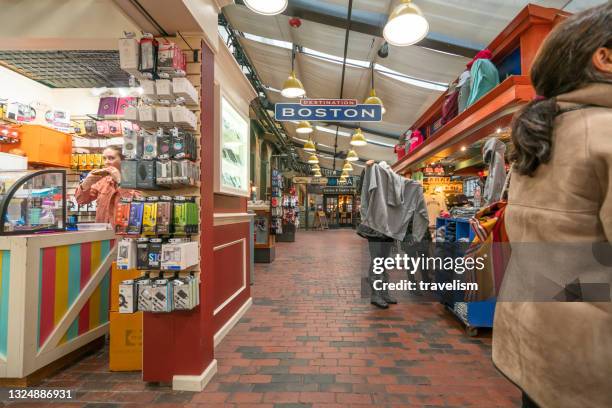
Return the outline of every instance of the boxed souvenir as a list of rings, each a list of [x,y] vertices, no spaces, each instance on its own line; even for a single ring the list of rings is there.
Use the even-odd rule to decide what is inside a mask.
[[[142,158],[146,160],[154,160],[157,156],[157,133],[144,132],[143,137],[143,151]]]
[[[133,97],[122,97],[118,99],[118,104],[116,112],[116,115],[124,117],[125,116],[125,112],[128,107],[135,106],[136,104],[137,99]]]
[[[142,231],[142,220],[144,208],[145,198],[136,198],[132,200],[130,208],[130,214],[127,231],[129,235],[130,234],[139,235]]]
[[[175,239],[171,239],[169,242],[162,245],[161,266],[161,270],[168,270],[177,271],[184,270],[199,263],[199,242],[186,242],[179,240],[179,242]]]
[[[121,160],[121,187],[127,189],[137,189],[137,181],[138,161],[134,160]]]
[[[172,161],[156,161],[156,182],[158,186],[168,185],[172,184]]]
[[[161,99],[170,100],[174,99],[174,96],[172,92],[172,81],[165,79],[159,79],[155,81],[157,99]]]
[[[120,64],[120,68],[124,71],[132,75],[136,75],[140,72],[138,71],[139,61],[139,50],[140,48],[138,40],[135,38],[120,38],[118,47],[119,49]]]
[[[176,97],[180,97],[184,98],[186,103],[190,105],[198,105],[198,95],[197,91],[193,85],[188,79],[184,77],[174,78],[172,80],[173,92]]]
[[[144,206],[143,215],[143,234],[148,235],[156,235],[157,214],[158,197],[147,197],[147,200]]]
[[[127,234],[127,229],[129,221],[130,208],[131,204],[131,198],[122,198],[118,203],[115,212],[115,230],[117,234]]]
[[[117,258],[116,263],[117,269],[125,270],[130,269],[135,269],[137,264],[136,260],[137,256],[137,251],[136,244],[135,240],[131,239],[120,239],[117,245]]]
[[[157,234],[162,235],[171,233],[171,224],[173,217],[173,202],[171,197],[165,196],[161,196],[157,206]]]
[[[137,309],[137,289],[134,280],[125,280],[120,283],[119,288],[119,313],[135,313]]]
[[[104,117],[107,115],[115,115],[117,111],[118,103],[118,98],[114,97],[102,97],[99,102],[98,115],[100,117]]]
[[[148,269],[148,254],[149,238],[137,238],[137,269],[144,270]]]
[[[148,265],[150,269],[160,269],[161,263],[161,258],[162,238],[152,238],[149,240],[148,257]]]
[[[136,184],[138,189],[157,189],[156,176],[156,162],[153,160],[139,160],[137,170],[137,180]]]

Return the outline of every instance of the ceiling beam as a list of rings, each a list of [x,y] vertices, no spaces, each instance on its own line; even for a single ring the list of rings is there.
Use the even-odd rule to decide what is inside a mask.
[[[290,0],[286,9],[282,14],[292,17],[298,17],[302,19],[342,29],[347,29],[349,23],[347,19],[322,12],[322,11],[310,9]],[[469,58],[473,58],[479,50],[473,48],[437,40],[427,37],[415,45]],[[382,36],[384,26],[375,25],[368,23],[354,20],[350,22],[350,29],[353,31],[382,38]],[[245,6],[243,0],[235,0],[236,4]]]
[[[351,124],[347,124],[346,122],[322,122],[329,126],[338,126],[342,128],[354,130],[360,128],[363,132],[386,138],[391,139],[397,143],[399,136],[389,132],[385,132],[377,130],[370,129],[365,127]]]

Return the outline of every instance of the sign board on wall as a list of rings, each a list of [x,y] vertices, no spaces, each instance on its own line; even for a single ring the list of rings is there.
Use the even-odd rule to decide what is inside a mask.
[[[380,122],[382,119],[382,106],[373,104],[358,104],[356,100],[330,99],[305,99],[298,103],[279,103],[275,104],[275,119],[278,121],[326,121],[343,122],[347,121],[352,122]]]
[[[341,184],[339,183],[338,178],[328,178],[327,186],[341,186],[352,187],[354,186],[354,182],[353,177],[348,177],[345,183]]]
[[[328,179],[324,177],[293,177],[293,179],[292,180],[294,184],[314,184],[327,185],[328,183]]]

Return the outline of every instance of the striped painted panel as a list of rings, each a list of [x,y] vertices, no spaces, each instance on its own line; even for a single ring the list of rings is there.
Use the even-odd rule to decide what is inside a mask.
[[[0,358],[4,359],[7,353],[8,329],[9,288],[10,270],[10,251],[0,251]]]
[[[71,245],[45,248],[41,249],[39,306],[38,347],[40,348],[66,314],[101,263],[111,250],[114,240],[105,240]],[[61,339],[60,344],[67,342],[103,324],[108,322],[110,288],[110,269],[101,281]]]

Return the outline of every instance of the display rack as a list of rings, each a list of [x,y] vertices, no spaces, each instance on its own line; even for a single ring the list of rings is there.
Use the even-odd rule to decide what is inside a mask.
[[[192,185],[176,186],[157,191],[148,189],[142,191],[145,196],[162,195],[176,198],[180,196],[193,197],[200,210],[197,233],[190,234],[192,242],[197,243],[197,253],[200,261],[177,273],[181,277],[194,276],[198,282],[197,293],[200,303],[191,310],[176,310],[166,313],[143,313],[143,380],[148,382],[169,383],[176,389],[200,390],[198,376],[209,369],[214,370],[213,362],[212,333],[209,333],[211,315],[210,294],[211,283],[205,279],[202,259],[212,259],[212,204],[201,200],[201,196],[212,197],[212,185],[210,181],[202,182],[198,180]],[[195,90],[196,100],[185,105],[197,120],[189,130],[195,139],[197,156],[194,161],[197,168],[201,170],[201,180],[212,180],[212,113],[213,85],[212,68],[213,54],[207,46],[203,46],[204,37],[183,35],[179,37],[165,37],[156,40],[161,42],[172,41],[182,50],[187,59],[186,78]],[[142,128],[154,131],[160,127],[168,129],[173,127],[175,123],[168,126],[156,121],[148,122],[139,115],[138,122]],[[162,276],[167,277],[174,276],[177,272],[169,271],[161,271]],[[202,129],[204,129],[206,142],[202,142]],[[206,91],[202,91],[202,84],[206,84]],[[207,64],[201,62],[206,58]],[[204,105],[207,110],[202,111]]]

